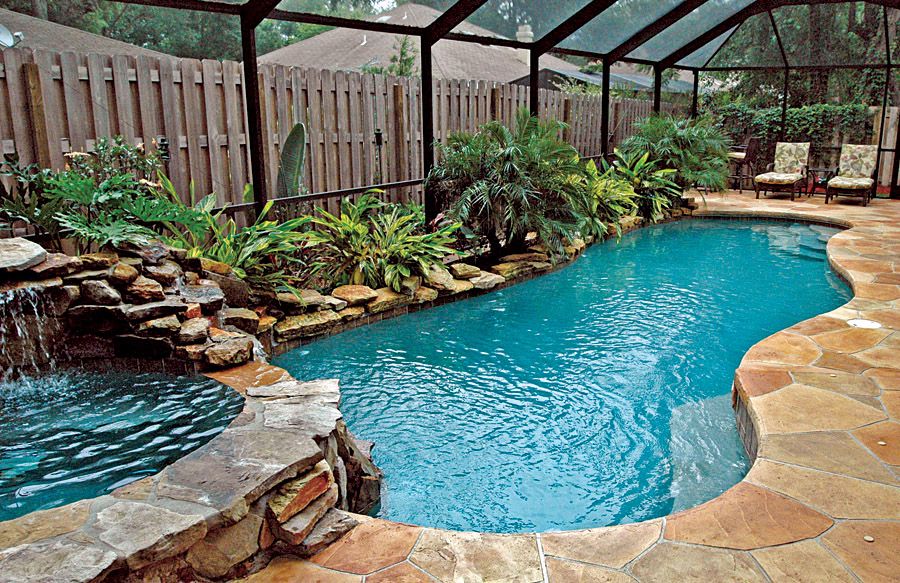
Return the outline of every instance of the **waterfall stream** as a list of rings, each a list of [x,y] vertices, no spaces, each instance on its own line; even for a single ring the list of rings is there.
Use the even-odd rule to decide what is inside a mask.
[[[9,378],[22,372],[29,373],[53,369],[58,348],[54,343],[60,328],[59,320],[49,315],[52,311],[46,290],[42,288],[22,288],[0,292],[0,378]]]

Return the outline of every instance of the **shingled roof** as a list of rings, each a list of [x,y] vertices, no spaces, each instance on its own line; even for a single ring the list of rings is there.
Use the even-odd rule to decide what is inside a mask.
[[[389,65],[391,55],[395,55],[398,36],[347,29],[333,29],[258,57],[259,62],[324,69],[357,71],[367,64]],[[506,82],[528,75],[527,51],[506,47],[481,45],[457,41],[441,40],[432,48],[434,78],[483,80]],[[441,13],[433,8],[411,3],[401,5],[376,17],[378,21],[427,27]],[[556,57],[546,55],[540,58],[541,67],[577,71],[576,66]],[[497,35],[483,28],[465,22],[456,28],[455,32],[493,36]]]
[[[116,55],[147,56],[157,58],[174,58],[170,55],[155,51],[53,22],[44,20],[20,13],[0,8],[0,23],[13,32],[21,32],[24,36],[24,40],[15,46],[19,48],[35,49],[60,52],[70,51]]]

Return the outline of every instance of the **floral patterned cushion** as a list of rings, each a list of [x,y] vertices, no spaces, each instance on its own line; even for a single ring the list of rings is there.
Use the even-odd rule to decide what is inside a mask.
[[[810,143],[790,143],[778,142],[776,146],[774,166],[774,171],[777,173],[789,174],[802,173],[804,168],[808,165],[810,147]]]
[[[873,179],[870,178],[841,176],[837,176],[829,180],[828,186],[832,188],[860,190],[866,190],[872,187],[874,183]]]
[[[846,144],[842,146],[839,165],[839,176],[843,177],[858,178],[871,178],[877,163],[877,155],[878,147],[875,145],[854,145]]]
[[[803,179],[803,175],[800,173],[791,173],[769,172],[755,176],[755,181],[758,183],[779,185],[792,184]]]

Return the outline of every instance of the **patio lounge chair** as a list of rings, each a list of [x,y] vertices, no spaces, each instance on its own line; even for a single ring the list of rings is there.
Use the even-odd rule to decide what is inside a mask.
[[[826,191],[825,202],[828,203],[832,197],[843,196],[851,196],[862,197],[862,203],[864,207],[875,195],[875,175],[877,163],[878,147],[874,145],[856,145],[844,144],[842,148],[836,175],[828,181]]]
[[[767,172],[756,176],[753,181],[757,200],[762,192],[765,196],[766,192],[790,192],[792,202],[797,194],[802,193],[806,182],[806,172],[809,157],[810,143],[792,143],[778,142],[776,146],[774,163],[767,166]]]

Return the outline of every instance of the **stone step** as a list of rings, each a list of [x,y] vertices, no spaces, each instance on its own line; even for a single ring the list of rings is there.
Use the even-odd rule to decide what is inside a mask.
[[[327,461],[323,460],[315,465],[312,470],[294,479],[288,480],[280,485],[268,500],[267,506],[269,516],[282,524],[306,508],[310,503],[323,494],[327,492],[334,483],[334,478]]]
[[[359,521],[351,514],[332,507],[315,526],[310,533],[299,546],[297,550],[302,556],[311,556],[319,552],[343,536],[358,525]]]
[[[336,503],[338,499],[339,491],[337,484],[332,484],[326,493],[322,494],[302,511],[283,524],[275,520],[269,520],[269,525],[272,531],[278,539],[288,544],[296,546],[300,545],[312,531],[316,525]]]

